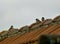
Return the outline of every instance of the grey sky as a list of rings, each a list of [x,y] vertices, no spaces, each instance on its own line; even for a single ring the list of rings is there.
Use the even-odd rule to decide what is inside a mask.
[[[14,25],[15,28],[18,28],[22,26],[31,24],[31,23],[35,22],[36,17],[37,18],[41,19],[42,15],[43,16],[46,18],[53,18],[58,15],[60,14],[60,0],[0,0],[0,31],[7,29],[12,25]]]

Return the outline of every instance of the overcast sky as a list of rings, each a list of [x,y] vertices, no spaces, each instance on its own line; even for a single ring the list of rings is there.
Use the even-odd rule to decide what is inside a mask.
[[[56,16],[60,15],[60,0],[0,0],[0,31],[8,29],[12,24],[15,28],[19,28],[25,25],[28,25],[34,22],[35,22],[36,17],[37,18],[41,19],[41,17],[50,18],[54,18]]]

